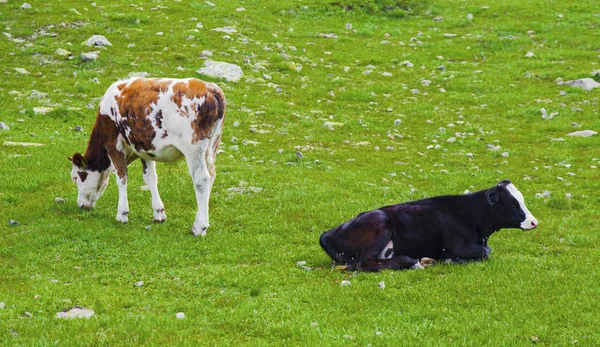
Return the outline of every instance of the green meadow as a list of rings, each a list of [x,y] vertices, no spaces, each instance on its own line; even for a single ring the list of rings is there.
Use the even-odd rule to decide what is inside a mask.
[[[32,8],[20,9],[24,1],[0,0],[0,121],[11,129],[0,131],[0,344],[11,346],[173,345],[248,346],[455,346],[600,345],[600,254],[599,241],[600,136],[572,137],[569,132],[600,129],[599,89],[587,91],[556,82],[592,77],[600,67],[600,9],[594,0],[460,0],[263,0],[49,1],[28,0]],[[115,222],[118,194],[114,176],[93,211],[80,211],[67,157],[85,150],[101,96],[110,84],[135,72],[154,77],[199,78],[217,83],[224,90],[228,105],[216,180],[210,200],[210,226],[206,237],[194,237],[190,231],[198,207],[185,161],[157,165],[159,188],[168,220],[154,225],[149,192],[143,190],[142,168],[139,160],[130,166],[128,225]],[[484,189],[508,178],[519,188],[540,226],[532,231],[502,230],[490,237],[491,259],[463,265],[437,265],[423,270],[371,273],[332,271],[331,261],[318,244],[320,234],[372,208],[432,196]],[[197,74],[209,54],[212,60],[237,64],[245,76],[234,83]],[[78,306],[95,311],[90,319],[58,319],[56,314]],[[93,35],[104,35],[113,46],[98,49],[82,44]],[[98,60],[84,61],[80,54],[98,51]],[[12,142],[36,143],[41,146],[13,146]]]

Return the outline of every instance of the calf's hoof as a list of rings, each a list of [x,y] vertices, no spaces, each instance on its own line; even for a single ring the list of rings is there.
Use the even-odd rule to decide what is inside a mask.
[[[128,217],[129,211],[122,211],[124,212],[117,213],[116,220],[124,224],[128,223]]]
[[[424,267],[427,267],[435,265],[435,260],[430,258],[424,257],[419,262],[420,265]]]
[[[157,223],[163,223],[166,219],[166,214],[164,208],[159,208],[154,211],[154,222]]]
[[[200,228],[195,226],[192,228],[192,232],[194,236],[206,236],[206,231],[208,227],[202,227]]]

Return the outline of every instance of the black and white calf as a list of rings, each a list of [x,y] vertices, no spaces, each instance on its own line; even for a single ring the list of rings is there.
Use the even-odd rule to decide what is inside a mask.
[[[320,238],[320,245],[334,261],[350,270],[377,271],[384,269],[397,269],[420,268],[433,264],[437,260],[459,263],[470,260],[480,260],[488,258],[490,251],[488,240],[492,234],[502,228],[519,228],[526,230],[535,228],[538,222],[525,206],[523,196],[509,180],[503,180],[492,188],[461,196],[441,196],[400,204],[387,206],[371,211],[362,213],[351,220],[322,234]]]

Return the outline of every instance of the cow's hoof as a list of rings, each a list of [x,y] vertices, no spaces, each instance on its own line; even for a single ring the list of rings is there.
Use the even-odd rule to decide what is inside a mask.
[[[154,222],[157,223],[161,223],[165,221],[166,220],[166,216],[164,208],[159,208],[154,211]]]
[[[124,224],[128,223],[128,217],[129,211],[124,211],[117,214],[116,219],[117,221],[122,223]]]
[[[192,229],[192,232],[194,236],[206,236],[206,231],[208,227],[198,228],[194,226]]]
[[[332,267],[332,271],[344,271],[348,269],[350,267],[347,265],[337,265]]]
[[[435,260],[430,258],[424,257],[419,262],[421,266],[426,267],[432,266],[435,265]]]

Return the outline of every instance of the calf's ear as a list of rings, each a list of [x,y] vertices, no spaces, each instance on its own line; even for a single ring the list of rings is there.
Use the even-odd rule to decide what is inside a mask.
[[[87,166],[87,160],[79,153],[75,153],[72,158],[69,159],[78,167],[82,169],[85,169]]]
[[[498,189],[495,187],[490,189],[486,192],[486,198],[489,204],[492,205],[493,205],[498,202],[499,198]]]

